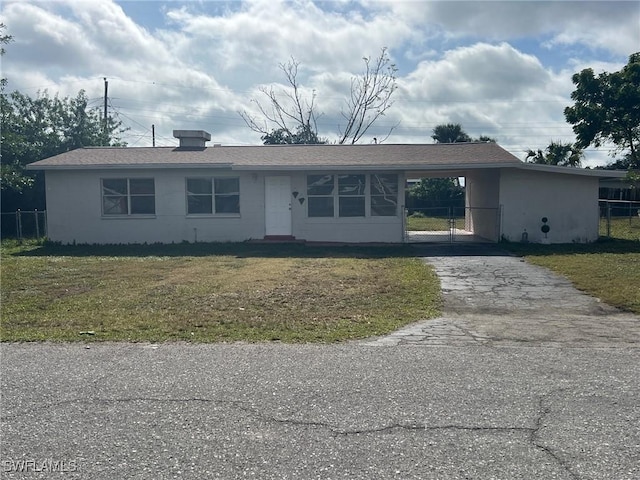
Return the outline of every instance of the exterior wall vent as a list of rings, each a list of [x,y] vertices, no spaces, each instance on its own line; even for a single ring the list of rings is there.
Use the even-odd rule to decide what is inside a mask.
[[[201,130],[173,130],[173,136],[181,141],[179,147],[189,147],[204,148],[206,142],[211,140],[211,136],[208,132]]]

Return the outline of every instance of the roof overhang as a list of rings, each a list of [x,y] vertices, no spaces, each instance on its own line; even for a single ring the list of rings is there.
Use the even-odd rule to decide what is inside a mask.
[[[224,169],[231,170],[233,165],[229,163],[225,164],[198,163],[196,164],[153,164],[149,163],[139,164],[133,164],[98,164],[80,165],[55,165],[39,166],[41,165],[32,166],[31,164],[26,166],[27,170],[65,171],[108,170],[131,170],[168,169]]]
[[[469,165],[465,164],[441,165],[405,164],[392,165],[370,164],[360,164],[356,165],[350,164],[306,164],[304,165],[236,165],[231,168],[235,171],[294,171],[298,172],[311,171],[375,171],[402,172],[428,172],[437,174],[441,172],[458,171],[480,169],[489,169],[504,168],[506,164],[487,164]]]
[[[595,177],[602,179],[623,179],[627,177],[627,170],[610,170],[588,169],[569,167],[550,165],[544,165],[529,163],[521,163],[515,166],[516,168],[525,170],[572,175]]]

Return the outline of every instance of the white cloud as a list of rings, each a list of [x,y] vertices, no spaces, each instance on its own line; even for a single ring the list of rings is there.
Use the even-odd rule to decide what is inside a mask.
[[[599,48],[620,55],[628,55],[636,50],[640,41],[640,3],[633,1],[536,0],[468,1],[438,1],[426,2],[389,0],[384,2],[373,2],[373,5],[382,3],[393,10],[397,16],[414,25],[429,23],[432,29],[449,38],[480,38],[496,41],[508,41],[528,37],[541,39],[546,38],[548,46],[581,44],[590,48]]]
[[[261,96],[258,87],[285,80],[277,65],[294,57],[301,62],[300,80],[307,92],[317,92],[320,134],[334,138],[341,122],[340,110],[349,91],[351,77],[363,70],[362,56],[376,56],[385,45],[399,68],[396,102],[368,136],[382,138],[399,122],[388,142],[429,142],[432,128],[442,122],[458,122],[472,135],[492,135],[522,158],[523,149],[545,147],[551,139],[572,140],[571,127],[564,121],[563,108],[570,104],[571,74],[590,66],[596,71],[618,71],[627,55],[639,46],[638,2],[426,2],[409,1],[313,2],[309,0],[259,0],[226,5],[215,2],[138,2],[136,8],[156,8],[153,17],[161,22],[137,24],[127,13],[127,5],[107,0],[11,1],[4,2],[1,19],[15,39],[3,60],[3,75],[9,79],[9,86],[33,95],[38,88],[48,87],[50,92],[74,96],[82,87],[97,103],[103,93],[102,77],[108,77],[111,104],[130,129],[129,144],[149,144],[151,123],[164,144],[173,142],[170,131],[175,128],[202,128],[210,130],[217,143],[259,143],[259,136],[248,129],[236,111],[252,108],[250,100]],[[549,55],[561,64],[548,64]]]

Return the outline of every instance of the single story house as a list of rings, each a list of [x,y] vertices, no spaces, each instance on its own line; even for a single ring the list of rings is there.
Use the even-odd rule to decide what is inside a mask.
[[[464,228],[489,241],[519,241],[526,230],[529,242],[588,242],[598,239],[598,188],[601,178],[620,178],[624,173],[525,164],[495,143],[336,145],[206,146],[211,134],[198,130],[176,130],[173,135],[181,141],[179,147],[95,147],[78,149],[30,164],[28,169],[45,171],[48,238],[61,243],[109,244],[236,241],[256,239],[295,239],[312,242],[397,243],[405,241],[404,191],[407,178],[438,177],[465,177],[467,214]],[[545,240],[541,228],[543,216],[551,227]]]

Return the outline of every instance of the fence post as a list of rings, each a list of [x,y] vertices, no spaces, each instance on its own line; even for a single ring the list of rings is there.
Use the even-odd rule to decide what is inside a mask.
[[[448,207],[448,214],[449,236],[449,243],[453,243],[454,241],[455,220],[454,216],[455,212],[454,213],[453,207]]]
[[[607,211],[606,215],[607,221],[607,237],[610,238],[611,238],[611,207],[609,202],[607,202]]]
[[[38,211],[36,208],[34,211],[35,220],[36,232],[36,239],[39,239],[40,237],[39,220]]]
[[[22,239],[22,232],[21,215],[21,211],[19,208],[16,212],[16,217],[17,233],[18,239],[21,243]]]

